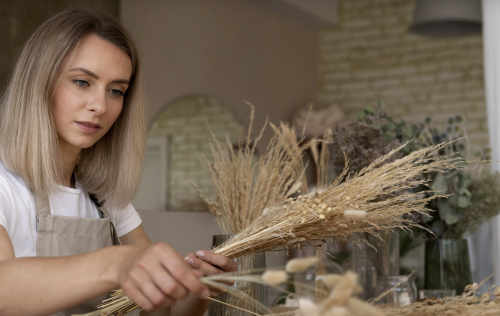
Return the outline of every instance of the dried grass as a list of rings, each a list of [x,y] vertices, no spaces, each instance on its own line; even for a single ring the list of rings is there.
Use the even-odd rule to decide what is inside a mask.
[[[205,167],[211,174],[212,180],[218,195],[216,201],[211,201],[203,195],[202,191],[194,184],[210,211],[215,217],[223,233],[230,235],[239,233],[257,219],[266,208],[284,199],[300,190],[307,192],[307,183],[304,173],[306,167],[302,160],[303,153],[307,145],[301,146],[294,129],[283,123],[278,126],[270,124],[274,134],[265,153],[257,160],[255,151],[257,143],[261,139],[265,126],[256,138],[252,140],[252,128],[254,116],[254,109],[251,105],[251,118],[246,137],[240,137],[236,151],[228,138],[225,144],[219,141],[211,131],[210,143],[212,156],[211,161],[206,157],[199,158]]]
[[[346,241],[361,242],[363,233],[376,235],[379,230],[399,228],[406,229],[410,226],[417,226],[410,220],[402,217],[411,212],[423,213],[429,210],[425,206],[430,200],[444,196],[436,194],[426,198],[422,192],[416,194],[408,193],[410,189],[420,185],[426,185],[429,181],[419,176],[429,172],[442,172],[453,169],[464,169],[465,164],[463,158],[452,156],[439,156],[436,152],[450,143],[443,143],[438,145],[423,148],[395,161],[387,163],[405,144],[378,159],[351,178],[345,179],[348,170],[347,166],[339,177],[330,185],[319,189],[318,191],[279,202],[272,206],[247,228],[214,250],[217,253],[234,258],[249,253],[272,250],[278,250],[284,247],[301,246],[305,241],[333,239],[337,241]],[[344,211],[361,210],[367,212],[367,217],[356,219],[344,215]]]
[[[409,305],[400,307],[391,305],[382,306],[382,310],[389,316],[431,316],[452,315],[465,316],[500,315],[500,287],[493,292],[484,293],[481,295],[477,291],[480,286],[493,275],[484,280],[479,284],[475,283],[466,287],[464,291],[461,295],[442,299],[430,298],[421,299],[416,302]]]

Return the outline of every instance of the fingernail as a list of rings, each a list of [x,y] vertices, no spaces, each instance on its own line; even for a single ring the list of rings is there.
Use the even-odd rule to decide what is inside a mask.
[[[189,257],[185,257],[185,261],[189,263],[187,264],[193,265],[194,264],[194,260],[193,259]]]
[[[196,254],[199,258],[203,258],[204,256],[204,252],[202,251],[197,251]]]

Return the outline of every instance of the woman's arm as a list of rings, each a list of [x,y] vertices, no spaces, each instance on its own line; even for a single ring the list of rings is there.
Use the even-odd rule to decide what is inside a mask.
[[[174,249],[165,243],[104,248],[99,250],[74,256],[39,258],[15,258],[11,241],[4,227],[0,226],[0,305],[0,315],[47,315],[76,305],[120,287],[124,288],[125,294],[147,310],[156,310],[168,307],[178,300],[185,299],[190,291],[202,297],[208,297],[209,289],[199,282],[199,273],[194,273]]]
[[[205,276],[234,271],[237,271],[237,265],[232,259],[206,251],[198,251],[196,255],[191,253],[187,255],[185,259],[193,269],[199,271],[201,275]],[[172,306],[172,316],[196,316],[201,315],[210,307],[211,300],[201,299],[195,295],[191,294],[186,299],[178,301]],[[138,245],[145,245],[151,242],[147,236],[142,226],[140,226],[124,236],[120,237],[121,244]],[[216,297],[223,293],[219,290],[211,288],[211,297]]]

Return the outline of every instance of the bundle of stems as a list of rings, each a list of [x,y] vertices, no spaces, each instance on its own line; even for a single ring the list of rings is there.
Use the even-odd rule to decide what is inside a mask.
[[[408,144],[402,145],[376,160],[351,178],[345,179],[348,169],[346,159],[346,167],[333,183],[314,192],[285,200],[270,207],[250,226],[214,250],[217,253],[234,258],[246,254],[261,251],[283,249],[283,247],[298,246],[307,241],[316,240],[328,240],[362,242],[364,233],[376,235],[379,230],[399,228],[406,229],[417,224],[402,216],[411,212],[424,213],[430,210],[425,207],[430,200],[445,196],[429,190],[416,194],[410,193],[410,189],[420,185],[426,185],[428,180],[420,175],[430,172],[443,172],[454,169],[463,170],[466,166],[464,159],[455,155],[439,156],[438,151],[450,143],[444,143],[423,148],[393,162],[385,163],[402,148]],[[424,192],[432,193],[429,197],[425,197]]]
[[[264,133],[265,125],[256,138],[252,140],[252,128],[254,117],[254,109],[251,105],[251,118],[246,138],[241,137],[236,150],[228,138],[226,144],[219,141],[211,131],[210,143],[213,162],[205,157],[200,158],[204,166],[210,172],[217,194],[216,201],[211,201],[205,197],[198,187],[192,183],[197,188],[210,211],[215,217],[223,233],[229,235],[237,234],[247,227],[261,215],[265,208],[285,199],[289,196],[300,190],[307,192],[307,183],[304,172],[305,168],[302,157],[307,145],[302,145],[293,128],[281,123],[279,127],[270,124],[274,134],[264,154],[256,158],[256,145]]]
[[[303,316],[330,316],[340,309],[344,311],[344,315],[349,311],[352,316],[383,316],[380,310],[351,296],[362,290],[357,283],[357,277],[353,272],[349,272],[344,276],[333,274],[327,275],[322,279],[326,286],[321,290],[325,296],[318,305],[306,298],[301,298],[299,313]],[[313,256],[308,258],[294,259],[288,262],[283,271],[280,267],[265,271],[266,269],[242,271],[235,273],[218,274],[201,278],[200,281],[205,284],[226,291],[246,301],[256,301],[251,296],[222,282],[226,281],[243,281],[260,284],[272,287],[281,292],[288,294],[293,294],[279,285],[283,283],[292,284],[312,290],[311,285],[289,281],[289,274],[300,273],[319,260]],[[140,312],[140,307],[123,294],[123,290],[115,290],[111,297],[98,306],[97,310],[86,314],[73,316],[123,316],[133,311]],[[254,302],[258,307],[259,314],[234,305],[221,302],[215,299],[210,299],[228,305],[233,308],[258,316],[272,313],[266,306],[258,302]]]

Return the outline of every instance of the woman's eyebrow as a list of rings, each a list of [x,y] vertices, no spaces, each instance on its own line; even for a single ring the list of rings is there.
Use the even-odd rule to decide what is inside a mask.
[[[68,71],[80,71],[85,73],[96,79],[99,79],[99,76],[93,72],[87,69],[79,67],[71,69]],[[118,83],[129,84],[129,80],[123,79],[115,79],[117,80],[113,80],[112,83]]]
[[[68,71],[81,71],[91,76],[96,79],[99,79],[99,76],[91,71],[87,69],[79,67],[71,69]]]

